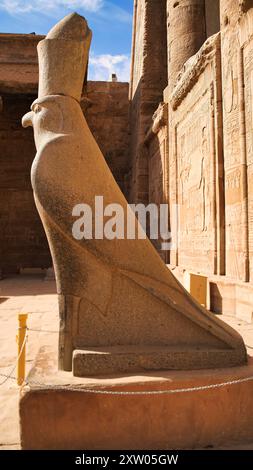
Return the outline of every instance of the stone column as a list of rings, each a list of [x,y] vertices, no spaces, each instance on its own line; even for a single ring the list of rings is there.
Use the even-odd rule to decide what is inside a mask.
[[[205,0],[167,0],[168,30],[168,81],[170,90],[172,90],[178,73],[186,61],[198,51],[204,42],[206,38],[205,13]]]

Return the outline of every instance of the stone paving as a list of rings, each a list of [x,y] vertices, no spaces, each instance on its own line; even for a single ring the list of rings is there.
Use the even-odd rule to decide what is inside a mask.
[[[58,322],[58,308],[55,282],[51,280],[46,281],[43,275],[24,275],[6,279],[0,281],[0,374],[9,374],[15,364],[17,353],[17,349],[16,338],[18,323],[17,317],[19,313],[29,313],[28,326],[30,329],[28,337],[27,352],[27,373],[30,370],[34,359],[40,347],[42,347],[50,336],[57,334]],[[19,390],[15,380],[15,370],[11,378],[5,382],[5,377],[0,375],[0,450],[9,449],[19,449],[19,421],[18,412]],[[247,346],[249,356],[253,356],[253,323],[249,324],[234,317],[226,316],[222,315],[221,318],[237,330],[243,337]],[[253,444],[246,444],[239,447],[246,449],[253,449]],[[231,448],[236,449],[231,443]]]

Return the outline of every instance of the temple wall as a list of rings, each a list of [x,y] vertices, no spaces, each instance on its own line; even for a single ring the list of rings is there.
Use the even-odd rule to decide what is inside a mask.
[[[152,116],[162,98],[164,88],[167,84],[167,39],[166,16],[166,0],[135,0],[135,9],[133,33],[132,64],[130,87],[131,113],[130,118],[131,140],[131,154],[132,170],[130,200],[133,202],[148,202],[148,197],[149,186],[148,179],[148,157],[145,146],[143,146],[145,135],[152,123]]]
[[[132,54],[132,58],[131,69],[132,78],[130,86],[130,98],[132,99],[135,95],[137,91],[138,86],[143,74],[144,57],[144,53],[145,43],[144,38],[146,27],[146,2],[141,0],[134,0],[134,14],[133,33]]]
[[[129,87],[129,83],[113,82],[97,82],[89,81],[87,85],[87,97],[89,101],[85,114],[89,126],[117,182],[125,195],[127,195],[130,166],[129,159],[129,99],[128,100]]]
[[[252,121],[253,111],[252,107],[253,93],[252,83],[253,73],[253,8],[253,2],[245,1],[230,1],[221,0],[221,18],[222,58],[223,106],[225,185],[226,237],[226,274],[230,277],[242,281],[253,281],[253,193],[252,189],[253,177],[252,165],[253,161]]]
[[[176,234],[178,230],[175,250],[171,253],[173,264],[204,273],[209,274],[224,274],[224,243],[223,188],[219,183],[223,178],[222,134],[219,128],[222,116],[220,103],[221,87],[220,34],[210,37],[182,73],[170,98],[171,107],[170,114],[170,133],[171,137],[170,154],[176,164],[170,167],[171,172],[170,179],[175,183],[170,187],[175,205],[173,212],[178,217],[171,217],[171,231]],[[178,224],[174,229],[173,224]]]
[[[32,162],[36,152],[34,144],[33,132],[31,128],[27,130],[21,127],[21,117],[26,113],[35,97],[16,94],[14,95],[3,95],[3,108],[0,114],[0,229],[0,270],[16,272],[21,267],[45,267],[50,266],[51,262],[48,246],[42,225],[34,203],[30,179],[30,171]]]
[[[208,188],[206,196],[210,210],[205,210],[205,214],[210,213],[213,220],[213,226],[203,228],[206,233],[206,241],[213,239],[214,245],[204,250],[205,240],[199,236],[200,230],[196,225],[196,220],[200,220],[203,209],[202,196],[196,194],[193,199],[193,214],[186,209],[181,213],[180,237],[183,241],[178,244],[178,249],[170,253],[171,264],[207,273],[225,274],[227,278],[239,281],[252,281],[253,222],[252,207],[252,115],[252,65],[253,1],[222,0],[220,4],[221,34],[221,74],[219,70],[218,52],[216,52],[215,78],[209,64],[205,71],[201,70],[202,64],[196,62],[201,51],[187,61],[174,77],[172,85],[168,87],[167,98],[169,105],[169,185],[171,213],[173,205],[178,204],[181,211],[183,199],[180,193],[181,175],[185,172],[181,165],[182,154],[186,154],[187,167],[186,177],[188,186],[190,179],[189,170],[201,173],[201,164],[192,145],[193,140],[201,140],[202,123],[210,113],[209,107],[204,108],[205,87],[214,89],[214,115],[212,127],[206,126],[208,138],[212,140],[212,131],[214,135],[214,150],[213,155],[206,151],[208,166],[212,167],[214,158],[214,170],[210,182],[215,190],[212,194]],[[171,22],[169,26],[169,35],[177,34],[184,26]],[[184,96],[177,110],[171,103],[183,89]],[[188,187],[185,197],[190,210],[191,206],[192,189]],[[187,119],[190,127],[187,138],[183,139],[182,130],[187,124]],[[193,97],[195,92],[197,101],[202,101],[203,107],[197,109]],[[192,26],[191,10],[188,9],[188,27]],[[192,88],[187,81],[187,73],[191,78]],[[205,6],[206,16],[209,7],[206,2]],[[212,54],[211,49],[207,46],[207,53]],[[196,251],[192,242],[194,237],[196,245]],[[180,56],[172,67],[177,66]],[[168,57],[173,63],[173,54]],[[206,21],[206,27],[210,19],[210,14]],[[203,257],[199,252],[199,246],[203,252]],[[173,3],[169,2],[169,6],[171,11]],[[185,2],[181,2],[182,10]],[[200,141],[195,147],[200,147]],[[210,265],[210,255],[213,260]],[[192,35],[192,41],[196,36]]]
[[[0,34],[0,93],[13,93],[13,89],[17,93],[36,94],[39,75],[38,72],[37,43],[45,37],[33,34]]]
[[[220,0],[205,0],[205,9],[206,31],[206,36],[207,38],[220,31]]]
[[[168,122],[168,105],[162,102],[154,114],[152,120],[152,125],[146,139],[145,144],[148,157],[148,162],[149,188],[148,197],[149,203],[155,204],[159,207],[162,204],[168,203]],[[158,240],[152,240],[153,243],[163,260],[167,263],[169,262],[169,254],[168,250],[161,250],[162,239]]]
[[[207,275],[210,282],[210,298],[212,311],[235,314],[250,321],[252,317],[253,267],[253,120],[253,0],[177,0],[167,0],[167,85],[155,111],[149,109],[148,127],[142,126],[142,132],[138,129],[139,147],[148,159],[148,203],[159,203],[166,201],[170,207],[169,225],[174,238],[179,221],[179,235],[176,247],[166,253],[160,253],[168,264],[182,274],[185,270]],[[132,128],[138,121],[142,100],[136,101],[136,114],[131,117]],[[157,117],[166,106],[168,111],[167,119],[159,121]],[[145,60],[153,55],[150,50],[146,49]],[[153,33],[153,41],[157,41],[153,28],[145,33]],[[136,21],[141,22],[141,16]],[[139,43],[141,33],[139,28]]]

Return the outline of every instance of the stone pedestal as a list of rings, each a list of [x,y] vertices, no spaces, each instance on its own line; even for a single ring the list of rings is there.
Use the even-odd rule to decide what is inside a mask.
[[[148,394],[155,391],[167,392],[174,389],[198,387],[240,379],[253,375],[253,360],[245,367],[209,371],[163,372],[143,373],[113,377],[78,378],[67,372],[57,371],[57,350],[46,346],[39,354],[29,378],[34,384],[23,389],[20,404],[21,439],[22,449],[184,449],[203,448],[209,446],[216,447],[237,444],[253,439],[252,415],[253,411],[253,381],[206,390],[202,390],[172,394],[166,393]],[[132,395],[116,394],[114,392],[144,392],[148,393]],[[34,383],[38,381],[44,385],[40,387]],[[103,395],[103,391],[112,392]]]

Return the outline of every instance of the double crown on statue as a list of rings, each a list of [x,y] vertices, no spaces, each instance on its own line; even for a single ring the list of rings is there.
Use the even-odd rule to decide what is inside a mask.
[[[74,13],[67,16],[54,27],[48,34],[44,40],[40,41],[38,45],[39,71],[39,88],[38,97],[41,98],[51,95],[60,95],[69,96],[80,102],[84,79],[87,66],[89,49],[92,35],[85,19],[79,15]]]

